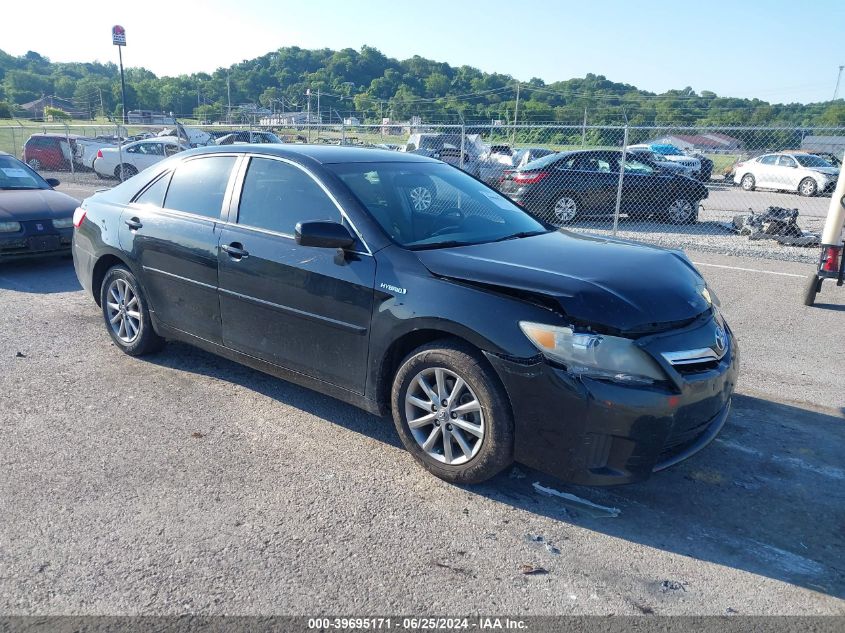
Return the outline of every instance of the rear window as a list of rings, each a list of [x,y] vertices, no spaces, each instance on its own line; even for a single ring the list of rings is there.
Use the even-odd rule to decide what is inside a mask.
[[[212,156],[187,161],[176,168],[171,179],[165,202],[166,208],[195,214],[211,218],[219,218],[226,189],[232,168],[236,160],[235,156]]]
[[[534,160],[521,167],[520,170],[530,171],[532,170],[541,169],[551,165],[555,162],[563,157],[560,154],[554,153]]]

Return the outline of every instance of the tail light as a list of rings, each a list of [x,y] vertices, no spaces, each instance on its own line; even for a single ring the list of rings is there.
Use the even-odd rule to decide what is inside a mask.
[[[839,268],[839,260],[841,249],[841,247],[835,246],[826,246],[822,258],[822,270],[828,272],[838,272]]]
[[[98,149],[96,156],[96,158],[103,158],[103,155],[101,149]]]
[[[518,184],[534,184],[549,176],[549,172],[515,172],[513,175],[513,181]]]
[[[74,212],[73,217],[73,225],[76,229],[80,227],[86,215],[86,210],[81,207],[77,207]]]

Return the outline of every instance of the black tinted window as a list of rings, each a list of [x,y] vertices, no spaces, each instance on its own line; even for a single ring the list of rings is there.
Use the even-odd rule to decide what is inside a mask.
[[[135,201],[140,204],[150,204],[159,207],[163,206],[164,199],[168,184],[170,180],[169,172],[157,180],[140,195]]]
[[[236,159],[232,156],[213,156],[188,161],[177,167],[173,174],[167,194],[165,206],[170,209],[193,213],[213,218],[219,218],[230,173]]]
[[[268,159],[252,158],[245,179],[239,208],[238,223],[287,234],[294,234],[295,225],[299,222],[321,220],[329,220],[340,221],[340,214],[336,206],[316,182],[304,171],[287,163]]]

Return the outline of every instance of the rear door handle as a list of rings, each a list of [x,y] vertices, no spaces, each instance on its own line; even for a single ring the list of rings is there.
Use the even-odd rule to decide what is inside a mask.
[[[231,244],[221,246],[222,250],[226,252],[232,259],[239,260],[248,257],[249,255],[248,251],[244,250],[242,244],[238,242],[232,242]]]
[[[141,229],[143,225],[137,217],[135,217],[125,220],[125,224],[132,230],[136,230]]]

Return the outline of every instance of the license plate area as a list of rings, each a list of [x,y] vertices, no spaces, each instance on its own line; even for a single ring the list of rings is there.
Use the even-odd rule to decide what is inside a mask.
[[[60,248],[60,240],[59,236],[38,236],[29,238],[28,242],[29,250],[33,252],[39,252],[57,250]]]

